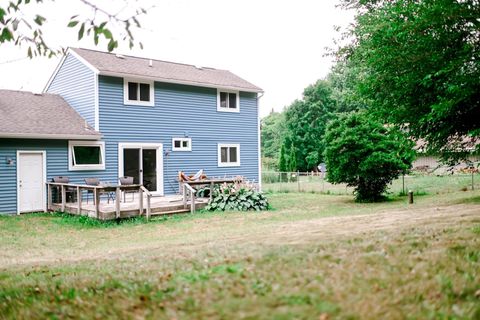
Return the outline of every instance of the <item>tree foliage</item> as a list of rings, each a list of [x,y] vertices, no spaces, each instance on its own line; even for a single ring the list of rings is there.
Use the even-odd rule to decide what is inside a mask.
[[[264,157],[277,159],[279,155],[279,151],[285,134],[285,118],[283,113],[273,112],[266,117],[261,120],[261,140],[262,156]]]
[[[107,45],[107,50],[110,52],[117,48],[120,41],[128,42],[130,48],[136,45],[143,47],[142,42],[136,42],[132,32],[132,28],[140,28],[139,16],[147,12],[146,8],[136,8],[133,13],[126,16],[123,15],[121,9],[119,12],[113,13],[111,8],[103,8],[93,2],[86,0],[77,0],[76,2],[90,9],[91,14],[87,16],[75,15],[69,18],[66,27],[76,29],[78,41],[85,37],[91,37],[96,46],[102,38],[106,40]],[[0,45],[4,43],[13,43],[19,46],[26,46],[27,50],[27,55],[31,58],[34,56],[53,56],[60,52],[62,48],[56,48],[46,41],[43,32],[44,26],[48,22],[48,18],[37,14],[30,16],[23,12],[34,4],[43,4],[44,0],[17,0],[15,1],[10,1],[0,4]],[[121,32],[115,32],[118,26]]]
[[[352,42],[338,51],[339,60],[356,69],[357,74],[355,82],[356,90],[367,101],[373,114],[382,117],[387,123],[395,123],[406,128],[414,137],[426,140],[429,151],[442,154],[447,160],[466,155],[459,150],[467,150],[480,136],[480,0],[394,0],[390,1],[368,0],[345,0],[344,5],[359,10],[350,33]]]
[[[364,112],[356,112],[341,115],[329,123],[325,135],[326,148],[324,153],[328,171],[327,179],[333,183],[344,183],[355,188],[356,200],[361,201],[378,201],[382,199],[382,195],[386,190],[389,183],[403,172],[409,169],[414,158],[413,142],[409,141],[402,132],[391,126],[387,127],[374,120]]]
[[[286,132],[283,145],[288,152],[290,158],[295,158],[289,160],[290,164],[295,164],[295,168],[290,165],[290,171],[305,171],[314,169],[321,160],[324,147],[323,139],[323,135],[325,131],[326,124],[331,117],[331,113],[334,108],[334,102],[331,97],[332,91],[331,87],[328,81],[324,80],[319,80],[315,84],[308,87],[304,90],[303,99],[294,101],[285,111],[285,120]],[[294,150],[293,154],[290,150]]]

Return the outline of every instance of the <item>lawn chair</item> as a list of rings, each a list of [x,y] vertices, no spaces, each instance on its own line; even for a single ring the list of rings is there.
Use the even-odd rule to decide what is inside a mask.
[[[102,184],[99,179],[100,178],[85,178],[84,180],[86,185],[93,186],[101,186]],[[106,194],[107,196],[107,202],[108,204],[111,198],[112,202],[114,199],[114,192],[107,191],[105,192],[101,192],[101,194]],[[88,195],[91,194],[93,195],[93,190],[87,190],[87,205],[88,203],[88,199],[89,199]],[[93,203],[95,204],[95,199],[93,199]]]
[[[130,185],[134,184],[134,178],[129,176],[125,176],[123,177],[119,177],[120,186],[121,185]],[[131,193],[132,195],[132,203],[134,200],[134,196],[136,192],[135,190],[126,190],[128,191],[123,191],[123,194],[124,202],[126,202],[126,193]]]
[[[76,188],[67,186],[63,188],[65,188],[66,200],[70,199],[73,202],[75,200]],[[52,182],[59,183],[69,184],[69,177],[61,176],[57,176],[52,178]],[[58,186],[57,189],[57,193],[59,201],[59,203],[61,199],[59,198],[61,197],[60,186]]]

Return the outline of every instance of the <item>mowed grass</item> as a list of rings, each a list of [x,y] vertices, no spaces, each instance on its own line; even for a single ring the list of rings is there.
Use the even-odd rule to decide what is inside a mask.
[[[148,223],[140,219],[121,222],[102,223],[79,217],[40,214],[0,218],[0,318],[142,318],[165,319],[408,319],[480,319],[480,191],[469,191],[417,197],[414,205],[408,205],[405,198],[394,198],[389,202],[374,204],[356,204],[350,196],[288,193],[269,195],[274,210],[260,213],[200,213],[154,220]]]

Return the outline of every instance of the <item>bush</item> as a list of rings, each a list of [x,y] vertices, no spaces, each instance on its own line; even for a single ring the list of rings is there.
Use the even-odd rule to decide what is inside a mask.
[[[385,126],[361,112],[357,112],[341,116],[328,124],[325,139],[326,144],[325,153],[326,164],[329,171],[327,178],[331,183],[344,183],[355,188],[356,201],[378,201],[383,199],[382,195],[386,190],[389,183],[410,168],[415,155],[413,151],[413,142],[407,139],[397,128]]]
[[[263,210],[267,210],[269,206],[267,198],[261,193],[255,190],[254,186],[252,184],[241,182],[234,182],[236,183],[229,184],[215,185],[213,189],[213,195],[212,199],[205,208],[206,210],[213,211],[223,211],[227,210],[242,211],[248,211],[253,210],[258,211]]]

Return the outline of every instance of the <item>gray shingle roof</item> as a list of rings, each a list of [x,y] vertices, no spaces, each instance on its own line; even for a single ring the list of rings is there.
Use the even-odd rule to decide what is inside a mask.
[[[97,139],[101,138],[101,134],[88,125],[84,119],[59,95],[51,94],[35,94],[30,92],[7,90],[0,90],[0,138],[20,138],[73,139]]]
[[[229,71],[204,67],[200,68],[190,65],[137,57],[113,54],[86,49],[70,48],[94,67],[99,70],[100,74],[121,74],[142,77],[148,77],[159,81],[190,84],[194,85],[235,89],[242,91],[257,92],[262,92],[262,89],[237,76]],[[150,60],[152,64],[150,67]]]

